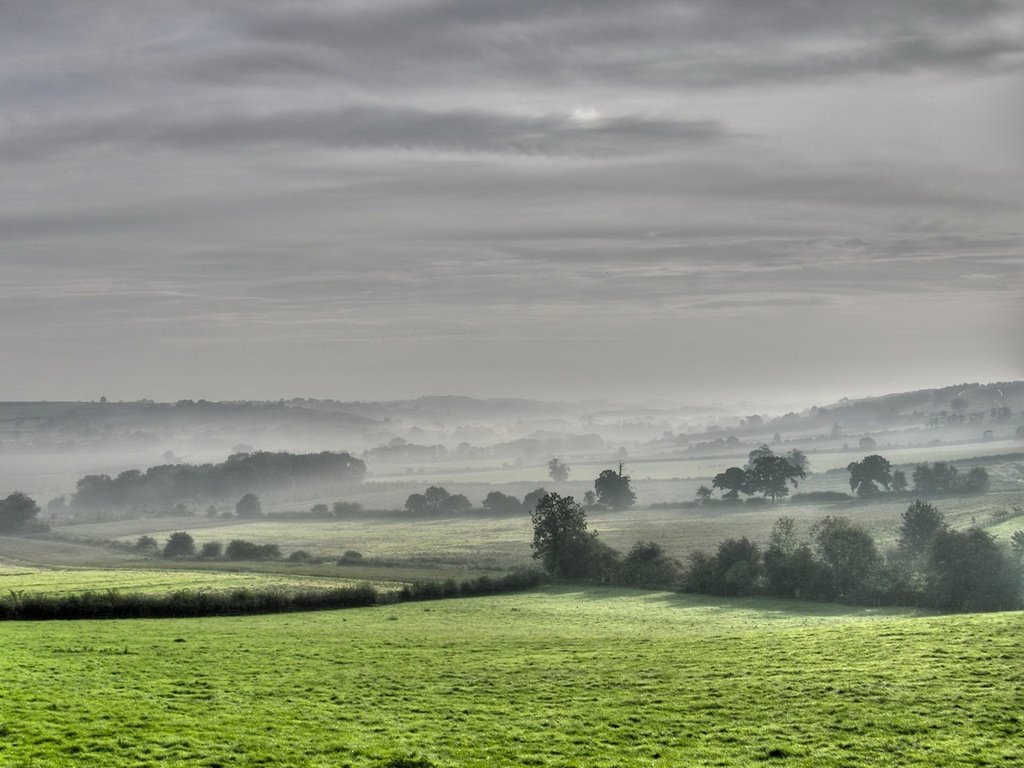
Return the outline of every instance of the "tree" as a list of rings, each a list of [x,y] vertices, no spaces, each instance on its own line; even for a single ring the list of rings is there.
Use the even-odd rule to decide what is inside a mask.
[[[584,503],[589,506],[594,505],[597,501],[596,495],[593,490],[587,490],[584,494]]]
[[[587,532],[586,514],[582,507],[574,501],[573,497],[563,497],[556,493],[548,493],[539,500],[531,513],[531,519],[534,529],[534,536],[532,545],[533,557],[540,560],[548,573],[557,578],[574,578],[586,574],[590,569],[586,560],[592,549],[591,545],[594,535]]]
[[[924,553],[927,547],[940,531],[945,530],[946,526],[943,514],[932,505],[916,499],[902,514],[898,543],[899,549],[912,557],[917,557]]]
[[[965,492],[981,494],[988,492],[990,485],[990,478],[987,470],[983,467],[973,467],[967,474],[962,483],[962,488]]]
[[[797,533],[796,522],[793,518],[781,517],[776,521],[771,533],[768,546],[763,557],[763,563],[766,589],[769,594],[782,597],[816,596],[816,592],[820,587],[820,567],[815,561],[809,544],[801,540]]]
[[[834,597],[851,598],[866,590],[869,579],[879,564],[880,558],[872,538],[865,529],[845,518],[828,516],[813,526],[812,531],[819,557],[829,571]]]
[[[241,518],[254,518],[261,517],[263,513],[259,497],[252,493],[245,493],[236,504],[236,515]]]
[[[559,458],[552,458],[548,463],[548,472],[553,482],[564,482],[568,479],[570,471],[569,467],[563,463]]]
[[[877,442],[873,438],[865,436],[859,440],[859,448],[862,450],[874,450],[877,446]]]
[[[186,532],[176,532],[171,534],[164,546],[163,555],[166,558],[185,558],[194,556],[196,551],[194,540],[192,536]]]
[[[472,504],[464,494],[455,494],[449,496],[445,501],[442,511],[448,513],[461,513],[466,512],[472,509]]]
[[[798,468],[805,473],[809,470],[809,460],[805,453],[799,449],[794,448],[785,455],[786,459],[794,466]]]
[[[217,541],[212,541],[202,544],[199,555],[202,559],[216,559],[220,558],[223,552],[223,546],[221,542]]]
[[[660,545],[654,542],[637,542],[624,559],[620,568],[619,580],[626,585],[644,587],[673,587],[680,581],[682,570],[679,562],[665,554]]]
[[[902,493],[906,491],[908,484],[906,474],[901,470],[893,470],[892,475],[891,488],[894,493]]]
[[[424,491],[425,506],[426,510],[435,513],[440,513],[444,511],[447,503],[451,495],[445,488],[437,486],[431,486]]]
[[[619,462],[618,472],[609,469],[602,471],[594,483],[594,488],[598,500],[601,504],[616,510],[627,509],[634,504],[636,496],[631,487],[631,480],[630,476],[623,474],[623,464]]]
[[[405,509],[411,512],[416,513],[423,512],[426,508],[426,498],[423,494],[417,493],[413,493],[408,496],[404,505]]]
[[[792,484],[794,488],[798,486],[798,480],[807,476],[804,470],[790,462],[787,457],[774,455],[766,446],[761,446],[768,451],[757,456],[751,463],[746,471],[747,479],[747,488],[751,491],[771,498],[773,502],[789,493],[788,485]]]
[[[857,496],[864,497],[872,496],[879,493],[878,485],[883,486],[887,491],[891,486],[893,480],[890,461],[879,455],[873,454],[866,457],[859,462],[852,462],[846,467],[850,474],[850,486]]]
[[[723,491],[723,499],[732,500],[738,499],[739,492],[747,493],[748,476],[745,470],[739,467],[729,467],[728,469],[714,477],[712,481],[712,486]]]
[[[542,487],[534,490],[534,491],[527,493],[524,497],[522,505],[527,511],[532,511],[540,500],[549,493]]]
[[[482,506],[485,510],[494,514],[518,514],[522,509],[522,504],[516,497],[502,493],[498,491],[491,491],[482,502]]]
[[[937,534],[928,549],[926,569],[927,593],[931,603],[937,608],[958,611],[977,611],[1019,608],[1021,584],[1019,565],[1005,555],[993,537],[981,529],[973,528],[963,532],[945,529]]]
[[[38,504],[29,496],[21,492],[14,492],[0,502],[0,533],[14,533],[25,529],[35,521],[40,511]]]
[[[745,537],[738,539],[729,539],[720,543],[714,559],[712,582],[712,590],[719,594],[734,596],[752,594],[755,590],[763,567],[759,547]]]
[[[703,504],[710,500],[713,494],[712,489],[702,484],[697,490],[695,494],[699,503]]]
[[[137,539],[133,546],[134,549],[142,554],[153,555],[159,553],[159,545],[156,539],[147,535],[143,535]]]

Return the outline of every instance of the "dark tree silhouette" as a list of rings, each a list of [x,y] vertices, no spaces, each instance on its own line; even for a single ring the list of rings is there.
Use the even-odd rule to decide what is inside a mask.
[[[532,548],[534,558],[540,560],[548,573],[557,578],[574,578],[585,574],[588,570],[587,558],[591,550],[593,535],[588,533],[585,510],[570,497],[563,497],[556,493],[548,493],[540,499],[531,513],[531,519],[534,529]]]
[[[166,558],[185,558],[194,556],[196,551],[194,540],[192,536],[186,532],[176,532],[171,534],[166,543],[163,550],[163,556]]]
[[[859,462],[851,462],[847,468],[850,474],[850,487],[858,496],[865,497],[879,494],[879,484],[889,491],[893,480],[890,462],[882,456],[875,454],[867,456]]]
[[[594,488],[598,500],[601,504],[616,510],[630,508],[635,502],[636,496],[631,487],[631,478],[623,473],[623,465],[620,461],[617,472],[611,469],[602,471],[594,483]]]
[[[21,492],[14,492],[0,502],[0,533],[11,533],[21,531],[35,521],[40,511],[38,504],[29,496]]]
[[[252,493],[245,493],[236,504],[236,515],[241,518],[254,518],[261,517],[263,513],[261,503],[258,497]]]
[[[568,480],[570,471],[569,467],[558,458],[552,458],[548,463],[548,473],[553,482],[564,482]]]

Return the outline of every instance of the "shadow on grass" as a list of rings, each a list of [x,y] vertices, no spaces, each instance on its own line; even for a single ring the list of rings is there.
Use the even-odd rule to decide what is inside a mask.
[[[903,617],[934,615],[934,612],[908,607],[892,606],[872,607],[800,600],[763,597],[730,597],[674,592],[662,590],[624,588],[620,587],[594,587],[567,585],[554,585],[540,589],[543,593],[568,596],[587,601],[603,601],[644,598],[661,606],[682,610],[718,611],[723,613],[756,612],[769,617],[774,614],[782,618],[805,617],[816,617],[825,618],[882,616]]]

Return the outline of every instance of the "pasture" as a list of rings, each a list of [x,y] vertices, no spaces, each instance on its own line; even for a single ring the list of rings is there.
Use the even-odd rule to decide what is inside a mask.
[[[724,766],[1011,765],[1024,762],[1024,745],[1019,738],[1024,698],[1023,614],[938,616],[781,601],[723,600],[627,590],[550,588],[526,594],[305,614],[203,619],[0,624],[2,697],[0,764],[14,766],[453,766],[476,765],[601,766],[718,765]]]
[[[325,557],[337,557],[350,548],[359,551],[367,558],[411,565],[422,569],[500,571],[531,564],[532,529],[528,515],[512,517],[480,517],[427,520],[239,520],[235,518],[142,519],[70,526],[63,530],[76,536],[132,541],[145,533],[163,542],[172,531],[186,530],[200,543],[238,539],[279,545],[285,555],[299,548]],[[627,550],[637,541],[656,541],[673,556],[683,558],[696,549],[712,550],[724,539],[743,536],[764,543],[779,516],[794,517],[805,534],[813,523],[828,515],[845,515],[868,528],[882,547],[894,543],[902,514],[914,496],[883,496],[869,501],[815,504],[718,505],[678,509],[636,509],[620,512],[596,512],[588,514],[589,529],[597,531],[603,541],[620,550]],[[1000,516],[1024,510],[1024,491],[933,499],[951,525],[961,529],[976,524],[984,526]],[[1007,538],[1015,529],[1024,528],[1024,517],[1015,516],[990,529]],[[0,539],[0,557],[6,552]]]
[[[0,562],[0,594],[16,593],[38,595],[57,595],[111,591],[147,594],[157,594],[182,590],[199,591],[216,591],[240,589],[285,591],[334,588],[354,586],[360,581],[303,575],[174,569],[64,569],[23,567]],[[375,587],[385,590],[401,588],[399,583],[381,581],[373,583]]]

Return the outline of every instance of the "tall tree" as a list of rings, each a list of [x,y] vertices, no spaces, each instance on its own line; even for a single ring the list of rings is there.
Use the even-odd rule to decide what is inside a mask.
[[[739,493],[747,493],[748,476],[746,471],[739,467],[729,467],[729,468],[715,476],[712,481],[712,486],[723,491],[723,499],[732,500],[738,499]]]
[[[774,455],[765,445],[761,447],[768,450],[761,453],[753,459],[746,470],[747,478],[747,486],[751,492],[762,493],[765,497],[769,497],[774,501],[789,494],[789,484],[797,488],[799,479],[803,479],[806,475],[805,471],[800,467],[791,463],[787,457]]]
[[[916,499],[902,514],[898,542],[899,549],[912,557],[920,556],[939,532],[945,529],[946,525],[943,514],[932,505]]]
[[[556,493],[548,493],[537,502],[531,513],[534,534],[532,546],[533,557],[540,560],[548,573],[557,578],[574,578],[585,574],[588,570],[586,559],[590,551],[593,536],[587,532],[586,511],[570,497],[563,497]]]
[[[847,468],[850,474],[850,487],[858,496],[865,497],[879,494],[879,484],[889,491],[893,480],[890,461],[879,455],[875,454],[864,457],[860,462],[851,462]]]
[[[618,471],[612,470],[603,470],[593,484],[599,503],[614,509],[625,509],[631,507],[635,502],[636,496],[631,487],[631,477],[623,473],[623,465],[620,461]]]

